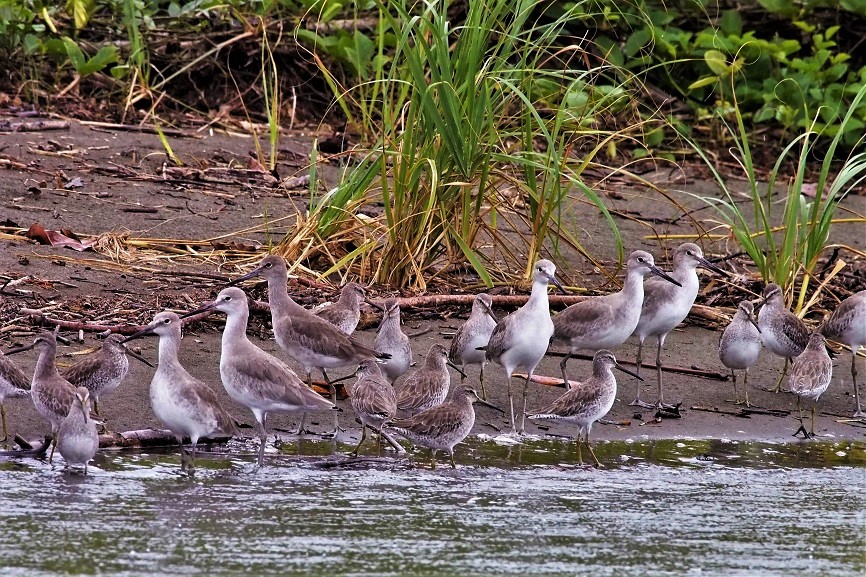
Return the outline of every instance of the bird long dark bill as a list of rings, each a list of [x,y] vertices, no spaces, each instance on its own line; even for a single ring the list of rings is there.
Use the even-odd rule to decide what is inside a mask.
[[[148,361],[147,359],[135,352],[131,349],[125,346],[123,347],[127,354],[138,360],[143,363],[152,368],[155,368],[153,364]]]
[[[683,286],[676,280],[657,267],[653,265],[649,265],[650,270],[653,275],[658,276],[679,287]]]
[[[12,355],[31,350],[35,347],[35,342],[30,344],[14,348],[9,350],[4,353],[7,355]]]
[[[623,372],[633,377],[634,377],[640,381],[644,381],[644,379],[638,375],[638,374],[627,369],[617,363],[613,366]]]
[[[464,380],[467,376],[463,370],[460,367],[453,363],[449,360],[450,361],[446,361],[446,364],[457,371],[461,376]]]
[[[722,275],[728,277],[732,276],[728,272],[718,267],[706,259],[702,257],[697,257],[698,261],[702,267]]]
[[[154,334],[154,330],[157,324],[153,323],[146,326],[142,329],[131,335],[121,340],[120,343],[122,345],[130,341]]]
[[[242,282],[257,276],[259,276],[264,267],[269,267],[273,265],[269,264],[264,264],[241,276],[227,283],[226,287],[235,286]]]

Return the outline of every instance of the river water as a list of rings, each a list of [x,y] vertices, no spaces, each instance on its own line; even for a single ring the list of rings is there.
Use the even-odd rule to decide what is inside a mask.
[[[712,441],[601,442],[596,450],[606,469],[578,467],[573,444],[535,439],[516,445],[484,436],[458,448],[458,468],[453,471],[444,459],[432,470],[426,453],[413,453],[409,458],[345,460],[346,446],[330,442],[302,441],[286,445],[257,471],[250,446],[217,447],[199,457],[194,479],[179,476],[177,452],[102,452],[86,477],[66,472],[61,465],[34,459],[0,460],[0,564],[2,575],[271,575],[278,574],[343,575],[864,575],[866,568],[866,447],[862,443],[815,441],[788,444]]]

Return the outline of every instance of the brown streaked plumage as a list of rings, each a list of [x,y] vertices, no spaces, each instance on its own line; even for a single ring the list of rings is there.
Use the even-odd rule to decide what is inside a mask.
[[[492,311],[492,298],[487,293],[479,293],[474,299],[470,315],[466,322],[458,329],[452,340],[449,353],[450,360],[461,367],[465,371],[466,364],[480,364],[481,397],[486,399],[486,393],[484,381],[484,368],[487,363],[486,354],[483,348],[487,346],[491,335],[497,324],[498,320]]]
[[[741,404],[737,390],[737,379],[735,369],[744,370],[745,406],[750,407],[748,392],[748,370],[758,359],[762,347],[761,334],[753,314],[754,307],[752,302],[745,300],[738,304],[738,308],[733,318],[720,337],[718,354],[722,363],[731,370],[735,404]]]
[[[178,360],[182,329],[182,321],[178,315],[168,310],[155,314],[153,321],[147,327],[123,340],[122,343],[149,335],[157,335],[159,339],[159,363],[150,384],[150,401],[155,415],[175,436],[181,448],[181,471],[186,470],[191,477],[194,473],[196,448],[199,439],[220,432],[232,436],[240,435],[235,422],[222,406],[214,391],[205,383],[189,374]],[[191,449],[188,454],[183,445],[184,436],[191,440]]]
[[[362,435],[352,454],[356,456],[366,437],[366,431],[368,427],[376,431],[379,437],[378,446],[381,452],[382,425],[387,421],[393,418],[397,411],[397,401],[393,387],[387,382],[376,361],[369,359],[363,359],[360,364],[357,373],[358,380],[351,388],[351,404],[362,423]],[[386,438],[398,452],[404,450],[386,435]]]
[[[851,368],[852,384],[855,394],[855,407],[854,418],[860,418],[866,416],[861,407],[859,391],[857,380],[856,361],[857,353],[861,346],[866,346],[866,290],[854,294],[842,301],[835,309],[831,315],[823,324],[820,330],[829,339],[846,344],[851,348]]]
[[[477,402],[493,408],[498,411],[502,410],[482,400],[474,389],[460,386],[449,401],[408,418],[396,419],[386,424],[386,428],[392,429],[412,442],[431,449],[431,464],[434,469],[436,462],[435,458],[437,450],[445,450],[449,452],[452,467],[457,468],[454,459],[454,446],[463,441],[471,431],[475,420],[475,413],[473,404]]]
[[[7,354],[14,354],[28,350],[35,349],[39,354],[31,384],[30,394],[36,409],[50,423],[53,439],[48,462],[52,462],[54,451],[56,447],[58,431],[62,421],[67,415],[75,399],[75,388],[65,379],[58,372],[55,361],[57,345],[55,336],[52,332],[43,331],[36,336],[32,344],[8,351]]]
[[[397,393],[397,406],[399,410],[414,413],[421,412],[444,402],[450,386],[450,374],[448,370],[448,352],[443,345],[437,343],[432,345],[427,354],[423,365],[407,377]]]
[[[573,385],[571,389],[547,406],[528,415],[529,419],[548,420],[563,420],[573,422],[578,426],[577,444],[579,461],[582,465],[581,442],[585,442],[596,465],[601,466],[589,442],[589,437],[593,423],[605,416],[610,410],[615,400],[617,385],[612,369],[616,368],[639,379],[636,374],[620,366],[612,353],[607,350],[600,350],[593,356],[593,375],[585,381]]]
[[[129,372],[129,363],[126,349],[118,343],[123,339],[120,335],[113,334],[106,337],[98,354],[90,355],[63,370],[60,374],[75,387],[83,386],[89,390],[95,413],[99,416],[99,399],[101,395],[109,393],[117,388]]]
[[[814,424],[815,406],[819,397],[828,387],[832,378],[832,364],[831,359],[827,351],[825,338],[819,331],[810,335],[807,345],[802,353],[794,359],[789,378],[789,387],[791,392],[797,395],[797,403],[800,425],[794,436],[802,431],[806,438],[814,436]],[[811,425],[809,433],[804,429],[802,416],[801,403],[802,396],[814,400],[811,410]]]
[[[360,306],[366,297],[366,292],[363,286],[353,282],[349,282],[342,288],[338,301],[315,311],[316,316],[320,317],[335,326],[346,335],[350,335],[355,331],[360,319]]]
[[[402,331],[399,301],[395,299],[387,299],[383,304],[383,317],[375,338],[373,348],[378,352],[389,354],[390,358],[380,362],[380,367],[385,377],[392,383],[409,369],[412,361],[412,354],[409,337]]]
[[[223,385],[233,399],[251,410],[257,421],[260,441],[258,460],[259,467],[263,464],[264,448],[267,439],[266,422],[269,412],[279,412],[337,410],[336,406],[318,394],[302,381],[288,365],[253,344],[246,335],[249,313],[247,296],[239,287],[229,287],[221,291],[213,302],[185,315],[189,316],[207,310],[215,310],[225,313],[227,318],[222,338],[222,349],[220,359],[220,373]]]
[[[0,350],[0,417],[2,417],[2,423],[3,437],[0,442],[5,442],[8,438],[8,434],[5,408],[4,403],[7,398],[22,398],[30,395],[30,379],[9,359]]]
[[[285,261],[278,255],[269,255],[263,259],[256,269],[232,281],[231,285],[256,276],[267,279],[272,321],[276,341],[281,348],[303,367],[309,383],[313,368],[319,368],[330,387],[332,403],[336,403],[336,390],[326,373],[326,369],[355,365],[363,358],[388,358],[387,354],[377,353],[354,338],[346,335],[333,325],[299,305],[288,295],[287,284],[288,274]],[[334,435],[338,429],[338,414],[334,412]],[[303,418],[298,432],[303,432]]]
[[[776,283],[770,283],[765,288],[762,296],[764,304],[759,311],[757,318],[763,344],[772,353],[785,359],[782,373],[773,392],[781,392],[781,384],[787,372],[788,366],[792,359],[802,353],[808,343],[810,331],[803,322],[786,308],[781,289]]]

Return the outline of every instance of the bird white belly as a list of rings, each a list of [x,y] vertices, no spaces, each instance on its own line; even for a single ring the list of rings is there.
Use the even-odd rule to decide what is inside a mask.
[[[156,416],[173,434],[177,435],[195,437],[201,436],[208,433],[199,432],[194,424],[198,417],[192,414],[189,408],[175,399],[167,383],[155,375],[151,384],[150,395],[151,405]]]
[[[724,343],[720,350],[720,359],[725,366],[732,369],[745,369],[754,365],[759,356],[761,348],[761,344],[759,339],[755,340],[741,340]]]
[[[94,431],[93,436],[78,434],[66,436],[61,436],[58,445],[58,450],[67,463],[71,465],[85,465],[93,456],[98,448],[98,439]]]
[[[474,335],[467,343],[461,354],[461,358],[464,364],[480,364],[485,360],[486,354],[484,350],[478,350],[478,347],[485,347],[488,343],[489,339],[489,335]]]

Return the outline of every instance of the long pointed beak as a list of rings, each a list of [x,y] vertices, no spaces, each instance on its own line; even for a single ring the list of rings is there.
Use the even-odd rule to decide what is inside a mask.
[[[491,307],[490,307],[485,304],[484,308],[487,315],[490,317],[498,324],[499,320],[493,312]]]
[[[89,421],[89,415],[90,411],[89,403],[86,403],[84,399],[80,399],[79,405],[82,411],[84,418],[85,423]]]
[[[651,264],[650,269],[652,274],[658,276],[679,287],[682,287],[681,283],[680,283],[673,278],[657,267]]]
[[[26,345],[14,348],[6,351],[5,355],[12,355],[34,349],[35,343],[31,343],[30,345]]]
[[[122,345],[132,340],[138,339],[148,335],[154,334],[153,331],[156,325],[148,325],[136,333],[135,333],[121,340],[120,343]],[[129,349],[125,349],[129,352]]]
[[[385,311],[384,306],[380,305],[377,303],[373,301],[364,299],[367,304],[380,311]]]
[[[229,282],[226,286],[234,286],[244,281],[259,275],[261,271],[261,267],[257,267],[251,271]]]
[[[478,398],[477,398],[475,402],[482,405],[486,406],[499,412],[505,415],[505,411],[499,407],[482,399]]]
[[[465,373],[462,369],[450,361],[447,361],[446,364],[457,371],[461,376],[461,377],[465,379],[467,375]]]
[[[748,319],[758,331],[760,335],[762,332],[758,324],[758,323],[753,314],[748,314]]]
[[[558,288],[561,293],[567,295],[568,293],[557,278],[555,276],[551,276],[550,281]]]
[[[214,310],[217,302],[213,301],[205,304],[198,308],[192,311],[179,315],[181,319],[187,318],[203,312]]]
[[[127,347],[122,345],[127,354],[138,360],[143,363],[152,368],[155,368],[153,364],[152,364],[145,358],[131,349]]]
[[[613,366],[621,371],[631,376],[636,378],[641,381],[645,380],[634,372],[625,368],[619,364],[618,363]]]
[[[728,272],[718,267],[709,261],[702,257],[698,257],[699,263],[702,267],[727,277],[732,276]]]

